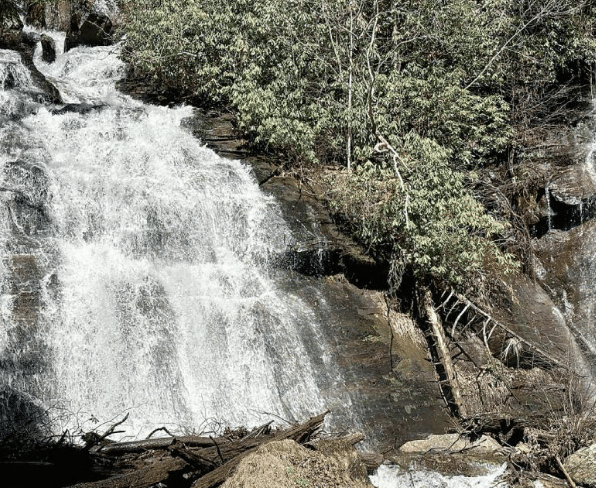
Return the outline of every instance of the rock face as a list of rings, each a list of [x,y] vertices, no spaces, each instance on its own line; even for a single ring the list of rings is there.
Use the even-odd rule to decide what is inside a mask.
[[[570,206],[578,206],[584,202],[588,201],[596,195],[596,175],[593,158],[594,153],[590,151],[584,164],[572,166],[568,168],[552,181],[549,188],[552,196],[558,201]]]
[[[596,351],[594,347],[596,343],[596,333],[594,326],[596,303],[596,263],[594,259],[596,252],[596,221],[592,220],[567,232],[551,232],[540,241],[537,251],[539,257],[544,268],[543,282],[556,293],[560,308],[564,310],[568,323],[572,324],[574,334],[584,354],[589,357],[596,358]]]
[[[59,0],[46,4],[41,2],[31,1],[25,2],[26,18],[27,23],[36,27],[41,28],[63,31],[67,30],[70,24],[70,19],[75,3],[68,0]]]
[[[112,44],[112,22],[108,16],[102,13],[91,12],[85,13],[75,12],[71,18],[71,23],[66,36],[64,48],[65,52],[77,46],[104,46]]]
[[[536,345],[550,357],[562,363],[566,363],[568,357],[579,354],[573,336],[569,330],[564,317],[550,297],[538,283],[521,274],[515,274],[506,278],[510,292],[494,294],[491,298],[494,316],[515,333],[531,344]],[[520,344],[520,348],[510,353],[505,351],[512,348],[505,334],[496,331],[489,342],[492,353],[505,361],[511,366],[522,366],[531,367],[537,365],[552,367],[552,364],[540,364],[545,358],[538,358],[535,350],[528,346]]]
[[[567,458],[565,461],[564,466],[568,472],[573,481],[579,485],[592,488],[596,487],[596,444],[594,444],[589,447],[581,449]]]
[[[5,248],[12,253],[3,257],[4,273],[9,278],[0,283],[0,294],[13,296],[9,320],[15,326],[9,329],[4,339],[5,348],[18,348],[19,354],[9,359],[1,357],[0,366],[3,371],[17,371],[14,382],[0,386],[0,441],[27,435],[28,427],[37,425],[32,419],[44,419],[46,413],[30,399],[19,393],[18,385],[21,378],[37,374],[46,368],[47,349],[36,333],[43,325],[39,319],[39,311],[44,305],[40,283],[48,273],[38,238],[49,233],[49,218],[45,210],[45,204],[48,198],[48,177],[40,166],[23,161],[13,161],[0,165],[0,216],[13,224],[8,230],[12,236],[11,245]],[[37,435],[37,429],[29,434]]]
[[[13,49],[19,45],[23,25],[16,10],[8,8],[0,17],[0,49]]]

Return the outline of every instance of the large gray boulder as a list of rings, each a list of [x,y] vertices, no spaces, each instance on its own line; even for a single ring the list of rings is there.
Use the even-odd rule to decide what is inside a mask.
[[[592,199],[596,194],[596,172],[594,167],[593,154],[591,151],[583,164],[575,165],[566,169],[553,179],[549,187],[550,193],[557,201],[570,206],[578,206]]]

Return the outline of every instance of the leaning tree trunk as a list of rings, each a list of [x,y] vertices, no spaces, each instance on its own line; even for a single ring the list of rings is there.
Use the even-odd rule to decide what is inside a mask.
[[[440,317],[436,312],[432,295],[429,289],[424,287],[417,287],[417,299],[419,306],[419,313],[428,343],[432,360],[439,378],[439,382],[441,393],[452,415],[458,417],[466,417],[467,413],[462,398],[460,389],[455,370]]]

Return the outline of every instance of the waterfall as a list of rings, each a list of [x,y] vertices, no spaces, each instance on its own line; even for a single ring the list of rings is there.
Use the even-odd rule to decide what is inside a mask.
[[[293,239],[274,200],[261,192],[250,168],[238,161],[221,159],[182,128],[184,119],[193,115],[190,107],[169,108],[145,105],[116,91],[115,83],[125,72],[116,47],[74,48],[49,66],[36,56],[37,67],[58,86],[67,105],[55,107],[28,102],[33,108],[20,108],[31,83],[15,54],[0,50],[0,73],[3,122],[0,130],[0,213],[2,260],[0,264],[0,421],[7,418],[16,399],[36,411],[50,412],[48,422],[54,432],[90,430],[96,421],[107,422],[130,413],[126,435],[139,436],[164,425],[172,432],[212,430],[224,425],[254,425],[274,415],[290,420],[302,419],[332,406],[350,410],[350,398],[344,391],[342,377],[330,360],[316,312],[297,296],[279,285],[284,272],[269,266],[270,258],[284,251]]]

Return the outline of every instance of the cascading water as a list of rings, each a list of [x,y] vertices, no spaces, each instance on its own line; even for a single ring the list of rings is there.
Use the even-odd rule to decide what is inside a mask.
[[[73,49],[48,66],[37,57],[38,68],[58,86],[68,107],[20,108],[31,84],[15,53],[0,50],[0,77],[3,81],[0,136],[0,187],[2,239],[0,357],[0,420],[8,419],[16,401],[36,411],[49,411],[53,431],[85,429],[88,418],[108,421],[129,411],[128,434],[140,435],[165,424],[170,429],[202,429],[210,419],[232,425],[257,423],[273,414],[288,419],[301,419],[332,406],[349,411],[350,400],[342,387],[343,379],[330,362],[316,313],[297,297],[276,286],[276,271],[267,266],[269,257],[283,251],[292,238],[273,200],[261,193],[249,168],[237,161],[220,159],[179,126],[193,111],[187,107],[173,109],[143,105],[115,91],[114,83],[125,71],[114,47]]]

